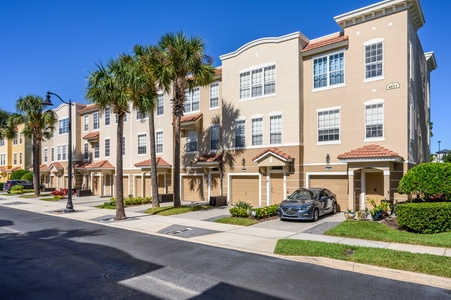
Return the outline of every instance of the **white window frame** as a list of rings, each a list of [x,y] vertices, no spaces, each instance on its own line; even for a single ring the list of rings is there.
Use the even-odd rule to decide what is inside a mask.
[[[61,145],[58,145],[57,148],[57,161],[61,161],[62,156],[61,149]]]
[[[187,113],[200,111],[200,87],[196,87],[191,90],[193,91],[185,90],[185,98],[186,96],[185,103],[185,112]]]
[[[158,93],[157,98],[157,102],[156,115],[159,116],[163,116],[164,114],[164,94],[162,93]]]
[[[18,143],[18,134],[16,131],[13,139],[13,145],[17,145]]]
[[[59,131],[59,135],[67,135],[69,132],[69,118],[67,117],[63,118],[58,120]]]
[[[283,138],[282,134],[283,130],[282,123],[282,116],[281,112],[276,114],[270,114],[270,143],[271,145],[282,144],[282,138]],[[276,137],[279,136],[281,137],[277,139],[280,140],[281,141],[275,142],[274,139]],[[278,120],[276,119],[280,119],[280,122],[274,123],[273,120]]]
[[[157,130],[156,133],[156,153],[161,154],[162,154],[164,149],[164,145],[163,143],[164,139],[163,130]]]
[[[110,118],[111,120],[111,112],[110,107],[106,107],[104,113],[104,124],[105,126],[109,126],[111,121]]]
[[[252,116],[251,121],[252,140],[251,144],[253,145],[251,146],[259,146],[263,145],[263,115],[255,115],[257,116]],[[260,143],[256,143],[258,138],[259,138]]]
[[[218,151],[220,148],[220,128],[219,124],[212,124],[210,127],[210,150],[213,151]]]
[[[210,85],[210,109],[214,109],[219,108],[219,82],[215,82]]]
[[[383,38],[379,38],[377,39],[373,39],[368,41],[363,44],[364,45],[363,49],[364,53],[364,82],[366,82],[384,79],[384,45],[384,40]],[[367,47],[370,47],[379,45],[380,44],[381,44],[382,50],[382,55],[381,53],[382,59],[378,60],[367,62]],[[370,66],[374,65],[378,65],[380,62],[381,71],[381,75],[369,76],[368,75],[367,67]],[[368,58],[374,57],[374,55],[373,55]],[[373,51],[375,50],[371,50],[369,51]],[[369,71],[372,72],[374,71]]]
[[[342,49],[341,51],[333,52],[326,55],[316,56],[318,57],[313,58],[312,74],[313,82],[312,80],[313,90],[316,91],[345,86],[345,53]],[[341,63],[342,68],[331,71],[332,64],[335,60],[332,58],[337,55],[342,55],[342,65]],[[331,84],[331,74],[336,72],[343,72],[342,78],[343,78],[342,82],[336,83]],[[315,77],[319,76],[324,74],[326,77],[326,85],[315,87]],[[325,72],[321,73],[315,74],[319,69],[315,67],[318,60],[325,60],[325,66],[326,64]]]
[[[17,165],[17,153],[14,153],[13,156],[13,164],[16,165]]]
[[[242,70],[240,73],[240,100],[246,100],[255,99],[272,96],[276,94],[276,63],[271,63],[265,65],[257,66],[250,69]]]
[[[186,133],[186,143],[185,145],[186,153],[196,153],[198,150],[198,134],[196,130],[188,130]]]
[[[54,157],[55,151],[53,150],[55,150],[53,146],[51,149],[51,160],[53,163],[54,159],[55,155]]]
[[[89,159],[89,144],[90,143],[86,142],[84,144],[84,161],[88,161]]]
[[[246,124],[245,119],[237,119],[235,120],[234,129],[234,147],[238,149],[242,149],[246,147]],[[237,142],[240,141],[240,143]]]
[[[147,111],[143,112],[141,110],[137,109],[136,112],[136,120],[141,121],[143,121],[148,118],[148,113]]]
[[[19,152],[19,164],[22,164],[23,160],[23,156],[22,152]]]
[[[341,143],[341,107],[328,107],[330,108],[317,109],[317,144],[336,144]],[[321,140],[320,136],[330,136],[336,134],[325,134],[321,135],[319,131],[326,131],[335,130],[338,129],[338,139],[326,140]],[[334,117],[332,120],[330,117],[333,113]],[[337,113],[338,119],[336,116]],[[323,118],[320,117],[323,116]]]
[[[137,136],[137,150],[138,156],[142,156],[147,154],[147,134],[145,133],[139,133]]]
[[[98,130],[100,127],[100,125],[99,112],[94,112],[93,115],[93,130]]]
[[[48,161],[48,148],[46,148],[48,147],[44,148],[44,162],[47,163]]]
[[[372,100],[366,101],[364,104],[364,137],[365,137],[364,141],[381,141],[385,140],[384,133],[385,135],[384,121],[385,117],[385,113],[384,100],[380,99],[374,99]],[[367,137],[367,133],[368,131],[366,127],[370,125],[381,125],[382,127],[381,132],[382,130],[382,135],[380,136],[374,136]],[[376,118],[374,121],[374,111],[371,115],[371,120],[368,120],[367,108],[369,107],[371,109],[378,109],[380,106],[382,111],[382,116],[383,117],[379,118],[378,113],[378,111],[376,111]],[[368,123],[371,122],[371,124]],[[373,131],[372,129],[371,132]]]
[[[84,130],[86,133],[89,129],[89,115],[85,115],[84,118]]]
[[[62,161],[66,161],[67,159],[67,148],[68,148],[66,144],[62,144]]]
[[[94,159],[96,159],[100,158],[100,144],[99,142],[95,142],[92,144],[94,155]]]
[[[105,157],[110,157],[111,153],[111,141],[109,137],[108,137],[104,139],[104,153]]]

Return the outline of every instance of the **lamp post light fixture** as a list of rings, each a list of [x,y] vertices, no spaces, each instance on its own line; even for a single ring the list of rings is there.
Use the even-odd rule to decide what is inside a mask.
[[[50,99],[51,95],[55,96],[62,102],[68,105],[68,112],[69,116],[68,121],[68,146],[69,150],[68,157],[68,191],[66,209],[63,211],[66,213],[73,212],[75,211],[73,206],[72,197],[72,133],[71,129],[72,117],[72,103],[70,98],[68,102],[64,101],[60,96],[54,93],[48,91],[46,95],[46,99],[44,102],[45,105],[53,105]]]

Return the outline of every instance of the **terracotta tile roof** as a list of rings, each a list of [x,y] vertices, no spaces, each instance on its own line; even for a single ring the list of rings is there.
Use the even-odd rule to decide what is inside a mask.
[[[0,168],[0,172],[5,172],[6,170],[6,168],[2,166]]]
[[[90,162],[88,161],[84,162],[80,162],[76,164],[75,165],[74,167],[78,169],[82,168],[86,168],[84,167],[90,164]]]
[[[58,170],[64,169],[64,168],[61,163],[57,162],[53,162],[50,166],[49,169],[51,169],[53,167],[57,169]]]
[[[253,158],[251,159],[254,161],[258,159],[264,155],[269,152],[274,154],[287,160],[288,160],[292,159],[290,155],[283,151],[282,151],[275,147],[269,147],[261,152]]]
[[[8,169],[4,170],[8,173],[11,173],[17,170],[21,170],[21,168],[22,167],[19,166],[15,167]]]
[[[156,157],[156,160],[157,166],[170,166],[168,167],[172,166],[162,158],[160,157]],[[150,167],[151,164],[150,159],[148,159],[143,161],[142,161],[135,164],[136,167]]]
[[[190,115],[186,115],[181,118],[181,123],[191,122],[195,122],[200,119],[203,115],[202,113],[197,113],[199,114]]]
[[[330,45],[347,40],[348,40],[349,36],[339,33],[334,36],[330,37],[324,37],[326,38],[311,41],[308,45],[301,50],[301,52],[305,52],[322,47]]]
[[[222,75],[222,67],[217,67],[215,70],[215,75]]]
[[[196,161],[199,163],[218,163],[222,161],[222,153],[217,152],[219,153],[214,153],[204,154]]]
[[[95,162],[87,165],[83,168],[88,169],[114,169],[114,166],[106,160],[102,160],[102,161]]]
[[[94,131],[96,132],[91,132],[87,134],[84,137],[83,135],[83,139],[89,140],[92,139],[98,139],[99,135],[99,131]]]
[[[98,109],[97,104],[89,104],[83,108],[78,112],[81,113],[86,113],[92,111],[97,111]]]
[[[370,144],[344,153],[337,156],[338,159],[372,159],[393,158],[401,158],[398,153],[394,152],[390,150],[375,144]]]
[[[49,166],[45,165],[47,164],[42,164],[40,167],[40,171],[43,172],[48,172],[49,170]]]

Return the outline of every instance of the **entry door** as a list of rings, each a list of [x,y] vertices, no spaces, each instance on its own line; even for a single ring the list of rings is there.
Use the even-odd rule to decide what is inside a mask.
[[[384,198],[384,182],[383,173],[381,172],[376,172],[372,173],[368,172],[367,174],[366,172],[366,193],[367,197],[376,200],[380,200]]]
[[[284,191],[283,177],[283,173],[271,173],[271,205],[282,202],[284,199],[284,195],[283,191]]]
[[[113,181],[113,175],[109,174],[105,174],[104,181],[105,179],[104,186],[104,195],[106,196],[110,196],[112,195]]]

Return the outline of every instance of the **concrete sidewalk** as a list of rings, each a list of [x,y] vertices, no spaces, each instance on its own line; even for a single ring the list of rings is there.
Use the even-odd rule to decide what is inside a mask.
[[[256,225],[246,227],[242,226],[216,223],[212,221],[218,218],[229,215],[229,207],[222,207],[172,216],[147,215],[143,212],[152,205],[135,206],[126,208],[127,220],[114,221],[115,211],[95,208],[95,206],[110,200],[96,196],[86,197],[73,197],[75,213],[63,213],[66,205],[65,200],[52,202],[44,201],[34,198],[22,198],[0,194],[0,206],[10,207],[82,221],[95,223],[153,235],[161,236],[218,247],[243,251],[286,259],[311,263],[334,268],[422,284],[451,289],[451,279],[415,273],[317,257],[287,257],[274,254],[274,249],[278,240],[282,238],[318,241],[388,249],[418,253],[426,253],[451,257],[451,248],[443,248],[401,244],[329,236],[321,235],[324,231],[345,220],[343,214],[339,213],[335,215],[321,217],[318,222],[282,222],[277,219],[263,222]],[[161,205],[172,205],[172,203],[164,203]]]

